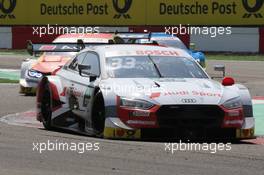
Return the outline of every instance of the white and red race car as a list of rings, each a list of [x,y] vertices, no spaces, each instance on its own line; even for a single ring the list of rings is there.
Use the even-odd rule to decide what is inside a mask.
[[[251,97],[247,88],[239,84],[235,84],[232,78],[224,78],[222,84],[210,78],[202,68],[185,50],[151,45],[127,44],[102,44],[88,47],[80,52],[57,72],[55,76],[43,77],[39,85],[37,95],[37,120],[43,123],[45,129],[61,128],[89,135],[107,138],[121,138],[132,139],[164,137],[169,138],[185,137],[190,138],[210,138],[241,139],[254,137],[254,119],[252,109]]]

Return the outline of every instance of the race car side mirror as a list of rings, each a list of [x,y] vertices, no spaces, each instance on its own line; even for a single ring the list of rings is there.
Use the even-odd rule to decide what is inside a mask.
[[[215,65],[214,68],[215,71],[222,72],[223,76],[221,78],[225,77],[226,74],[225,70],[226,72],[225,66],[223,65]]]
[[[96,80],[98,76],[99,75],[96,75],[90,72],[91,68],[91,65],[83,65],[79,64],[78,67],[80,76],[86,77],[85,76],[90,78],[90,82],[92,82]]]
[[[27,51],[29,54],[29,55],[33,56],[33,45],[31,41],[29,39],[27,42]]]
[[[225,77],[222,81],[222,85],[225,86],[231,86],[235,84],[235,80],[231,77]]]
[[[82,39],[78,39],[77,42],[77,47],[78,51],[80,51],[84,49],[85,49],[85,45]]]
[[[91,68],[91,66],[89,65],[83,65],[79,64],[78,67],[79,72],[80,76],[83,76],[83,74],[87,74],[88,70],[92,69]]]

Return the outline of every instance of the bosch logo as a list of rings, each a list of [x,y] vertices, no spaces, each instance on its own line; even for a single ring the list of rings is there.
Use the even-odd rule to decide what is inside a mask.
[[[118,14],[117,14],[113,17],[116,19],[118,19],[123,16],[125,19],[129,19],[131,18],[129,14],[127,14],[129,10],[130,9],[132,4],[132,0],[125,0],[125,5],[121,7],[120,8],[119,0],[113,0],[113,4],[114,8]]]
[[[16,18],[15,17],[12,13],[16,6],[16,0],[0,0],[0,14],[0,18],[4,18],[8,17],[12,19]],[[2,11],[3,14],[1,14]]]
[[[181,99],[182,103],[188,103],[186,104],[196,103],[198,101],[195,99],[182,99],[182,101]]]
[[[264,1],[262,0],[256,0],[255,5],[253,7],[249,5],[249,1],[248,3],[249,0],[242,0],[243,4],[243,5],[245,9],[248,13],[245,13],[243,17],[244,18],[250,18],[251,16],[255,16],[255,18],[263,18],[262,14],[257,12],[262,8]]]

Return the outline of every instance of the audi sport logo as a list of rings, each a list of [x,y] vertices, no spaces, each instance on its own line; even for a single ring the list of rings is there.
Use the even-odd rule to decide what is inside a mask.
[[[255,16],[255,18],[263,18],[262,14],[257,12],[262,8],[264,1],[262,0],[256,0],[255,5],[252,7],[250,6],[248,1],[250,0],[242,0],[243,4],[244,7],[247,12],[248,12],[250,13],[245,13],[243,17],[244,18],[250,18],[251,16]]]
[[[10,19],[14,19],[15,17],[12,13],[16,6],[16,0],[0,0],[0,19],[3,18],[9,17]],[[4,14],[1,14],[2,13]]]
[[[192,103],[196,103],[198,101],[195,99],[182,99],[182,101],[181,99],[182,103],[186,103],[191,104]]]
[[[125,0],[125,5],[122,7],[120,7],[119,0],[113,0],[113,4],[114,8],[118,14],[117,14],[113,17],[116,19],[118,19],[123,16],[125,19],[129,19],[131,18],[129,14],[127,14],[127,13],[131,7],[132,3],[132,0]]]

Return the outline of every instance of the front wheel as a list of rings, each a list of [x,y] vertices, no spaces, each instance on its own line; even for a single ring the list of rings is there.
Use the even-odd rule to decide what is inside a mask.
[[[41,100],[41,106],[42,122],[45,129],[50,130],[52,129],[51,123],[52,109],[51,94],[50,90],[49,85],[50,84],[46,83],[45,84],[43,87],[43,92]]]
[[[103,135],[104,128],[105,124],[105,110],[103,97],[101,91],[97,92],[94,98],[92,113],[92,126],[95,132],[95,133],[98,137],[102,137]]]

